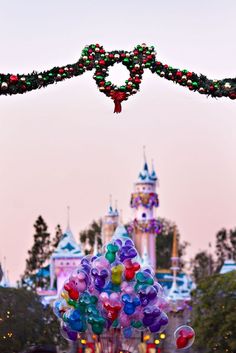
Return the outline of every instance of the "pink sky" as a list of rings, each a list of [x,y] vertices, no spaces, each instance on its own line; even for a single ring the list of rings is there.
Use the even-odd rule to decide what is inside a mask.
[[[146,144],[148,159],[154,158],[156,168],[160,181],[159,195],[160,201],[159,215],[175,221],[179,228],[182,239],[190,242],[189,256],[208,245],[220,227],[236,227],[236,102],[225,99],[214,100],[194,93],[145,71],[140,93],[123,104],[123,113],[119,116],[113,116],[113,102],[98,92],[91,72],[54,86],[20,96],[1,97],[0,140],[0,257],[6,256],[11,281],[15,281],[24,269],[27,251],[32,245],[33,223],[40,213],[45,219],[52,233],[56,224],[66,225],[66,205],[71,206],[71,226],[75,236],[93,220],[103,216],[106,210],[110,192],[118,200],[126,221],[131,218],[129,200],[133,184],[142,165],[142,146]],[[41,1],[37,3],[27,0],[20,3],[15,0],[1,5],[1,72],[20,73],[48,69],[54,66],[74,62],[79,58],[82,49],[87,43],[100,42],[107,50],[120,49],[129,50],[143,41],[156,47],[158,58],[162,61],[176,67],[189,69],[213,78],[235,77],[236,70],[235,19],[236,1],[181,1],[176,2],[142,1],[97,2],[59,1]],[[111,73],[111,78],[118,83],[122,82],[128,75],[123,66],[116,66]]]

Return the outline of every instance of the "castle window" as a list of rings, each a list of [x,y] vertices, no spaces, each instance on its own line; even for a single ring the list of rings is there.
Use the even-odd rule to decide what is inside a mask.
[[[144,190],[145,190],[145,187],[141,188]]]
[[[142,213],[142,218],[146,218],[146,213]]]

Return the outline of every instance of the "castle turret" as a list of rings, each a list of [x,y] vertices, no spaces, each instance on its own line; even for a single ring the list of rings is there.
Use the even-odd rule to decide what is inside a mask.
[[[177,284],[177,273],[179,270],[179,264],[178,247],[177,230],[175,225],[174,227],[173,237],[172,250],[171,265],[171,269],[173,272],[173,278],[172,285],[169,292],[168,296],[170,300],[171,301],[175,302],[178,301],[182,299],[181,295],[180,290]]]
[[[106,215],[104,216],[102,224],[102,239],[103,245],[104,245],[111,241],[113,234],[119,223],[119,214],[117,208],[113,209],[111,199],[110,197],[110,204]]]
[[[139,174],[138,179],[134,185],[134,191],[131,196],[130,206],[134,211],[134,219],[130,227],[132,230],[136,247],[138,250],[142,259],[145,260],[145,265],[149,258],[149,264],[155,268],[156,268],[156,235],[160,233],[161,229],[161,226],[159,222],[155,217],[155,208],[157,208],[159,204],[158,196],[156,192],[157,180],[158,182],[154,166],[150,172],[147,163],[145,153],[144,156],[144,165],[142,170]]]

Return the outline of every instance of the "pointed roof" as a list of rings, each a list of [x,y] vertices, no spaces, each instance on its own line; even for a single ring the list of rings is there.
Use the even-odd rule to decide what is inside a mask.
[[[144,152],[144,163],[143,168],[139,174],[137,184],[143,183],[143,184],[147,183],[148,184],[155,184],[157,180],[157,176],[155,171],[154,168],[153,163],[152,165],[152,169],[149,173],[149,170],[148,163],[147,163],[145,151]]]
[[[130,237],[125,227],[123,227],[125,226],[120,224],[116,229],[113,235],[113,238],[122,238],[127,237],[125,238],[130,238]]]
[[[224,274],[230,272],[234,270],[236,270],[236,262],[233,260],[225,260],[223,265],[220,270],[220,274]]]
[[[51,258],[65,258],[78,257],[82,257],[83,255],[81,248],[77,243],[69,227],[68,226],[66,231],[62,236],[59,242],[57,247],[53,253]]]

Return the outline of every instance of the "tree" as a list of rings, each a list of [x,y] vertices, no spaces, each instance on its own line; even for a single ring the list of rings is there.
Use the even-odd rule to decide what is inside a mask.
[[[197,253],[192,261],[192,274],[194,278],[197,283],[202,279],[213,274],[214,272],[214,261],[212,255],[207,253],[206,251],[202,251],[198,253]]]
[[[203,353],[208,353],[217,352],[215,353],[229,352],[236,353],[236,337],[235,333],[236,325],[235,304],[236,300],[236,270],[222,275],[218,274],[204,279],[200,281],[196,289],[193,293],[193,305],[192,324],[196,332],[196,342],[195,342],[198,352],[202,349]]]
[[[168,269],[171,267],[171,263],[172,247],[174,230],[175,224],[170,221],[163,218],[159,218],[159,220],[163,226],[161,234],[159,234],[156,238],[156,252],[157,264],[157,268],[162,269]],[[180,260],[180,267],[182,268],[184,266],[183,255],[184,257],[186,247],[189,245],[187,242],[184,242],[180,243],[180,235],[181,234],[177,233],[178,243],[179,241],[178,249],[178,253]]]
[[[228,231],[224,228],[223,227],[216,235],[216,255],[217,259],[216,260],[217,268],[218,272],[219,270],[222,266],[225,260],[230,259],[232,259],[236,261],[236,229],[231,229]]]
[[[63,233],[60,225],[58,224],[55,229],[55,235],[51,242],[51,253],[53,253],[53,252],[57,247],[59,243],[59,242],[61,239]]]
[[[44,288],[48,286],[49,282],[49,278],[41,277],[37,277],[37,273],[42,267],[46,265],[46,262],[49,258],[51,253],[50,250],[50,235],[47,231],[48,228],[43,218],[39,216],[34,225],[35,230],[34,239],[34,243],[31,250],[28,251],[29,256],[26,262],[26,267],[25,272],[23,276],[22,281],[23,286],[30,287],[35,290],[38,287]]]
[[[98,221],[94,221],[90,224],[88,229],[85,230],[80,232],[80,242],[84,244],[87,242],[88,242],[91,249],[92,249],[95,243],[96,238],[97,240],[98,247],[101,247],[102,245],[102,221],[100,220]]]
[[[60,330],[60,323],[55,319],[55,315],[50,307],[44,307],[40,301],[40,298],[33,292],[22,288],[18,289],[12,288],[0,288],[0,343],[1,353],[17,353],[28,348],[33,345],[64,345],[65,347],[66,341],[61,337]]]

